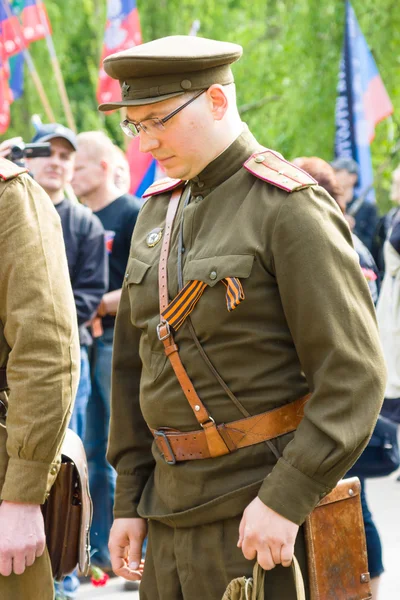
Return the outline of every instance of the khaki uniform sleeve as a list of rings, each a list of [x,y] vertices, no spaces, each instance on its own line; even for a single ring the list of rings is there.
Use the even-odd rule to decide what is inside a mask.
[[[0,317],[4,330],[4,336],[9,348],[7,375],[10,390],[7,423],[7,452],[9,459],[1,495],[2,500],[40,504],[44,502],[58,471],[58,456],[70,415],[78,381],[79,351],[76,314],[69,277],[60,220],[50,200],[41,188],[26,174],[1,186],[0,209]]]
[[[142,367],[139,355],[140,330],[133,326],[130,318],[131,310],[128,289],[124,283],[116,321],[114,339],[111,405],[111,414],[109,444],[107,456],[109,462],[117,470],[117,477],[114,506],[114,514],[115,518],[139,517],[137,510],[141,495],[147,481],[154,468],[155,462],[152,456],[151,447],[153,438],[143,418],[140,408],[139,395],[141,371]]]
[[[272,472],[265,480],[259,492],[260,499],[272,509],[297,524],[301,524],[319,501],[331,490],[359,456],[369,440],[383,400],[386,375],[370,293],[352,245],[350,232],[335,203],[321,188],[304,190],[289,195],[282,201],[271,238],[271,246],[274,263],[272,267],[276,277],[285,314],[312,396],[305,409],[305,417]]]

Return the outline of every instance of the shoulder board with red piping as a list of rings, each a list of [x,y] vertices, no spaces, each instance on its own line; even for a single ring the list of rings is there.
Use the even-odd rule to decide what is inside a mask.
[[[147,198],[154,195],[158,195],[172,190],[184,184],[183,180],[167,178],[162,179],[154,182],[145,192],[141,198]]]
[[[20,167],[16,165],[12,162],[4,158],[0,158],[0,180],[5,181],[12,179],[23,173],[29,172],[26,168]]]
[[[278,153],[267,149],[260,152],[255,153],[243,164],[244,168],[257,177],[265,181],[290,193],[294,191],[309,187],[318,183],[317,181],[302,169],[287,161]]]

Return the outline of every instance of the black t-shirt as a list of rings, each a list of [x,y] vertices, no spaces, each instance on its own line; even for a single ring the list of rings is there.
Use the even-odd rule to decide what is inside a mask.
[[[129,255],[132,234],[140,207],[139,201],[134,197],[130,195],[122,195],[102,209],[94,213],[100,220],[105,230],[106,241],[106,245],[109,257],[109,287],[108,291],[113,291],[122,287],[123,280]],[[102,320],[104,328],[114,327],[115,317],[107,315]]]
[[[55,206],[60,217],[63,233],[69,271],[77,312],[81,344],[91,344],[91,338],[84,324],[95,315],[100,301],[108,286],[108,263],[104,240],[104,230],[100,221],[87,207],[66,198]]]

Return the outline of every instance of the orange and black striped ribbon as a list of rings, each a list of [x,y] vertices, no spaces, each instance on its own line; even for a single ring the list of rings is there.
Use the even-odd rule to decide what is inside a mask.
[[[175,331],[179,329],[187,317],[192,312],[208,284],[198,280],[194,280],[187,283],[161,314],[161,316]],[[245,297],[243,289],[239,279],[229,277],[221,280],[226,288],[226,302],[228,311],[233,311]]]

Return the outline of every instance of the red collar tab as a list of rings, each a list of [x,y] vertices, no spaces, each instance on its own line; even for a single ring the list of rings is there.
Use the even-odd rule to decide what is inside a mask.
[[[243,167],[258,178],[286,191],[290,193],[294,191],[302,189],[318,183],[316,180],[303,170],[295,165],[287,161],[278,153],[268,149],[253,154],[244,164]]]
[[[20,167],[16,165],[12,162],[4,158],[0,158],[0,180],[5,181],[12,179],[23,173],[27,173],[28,171],[26,168]]]
[[[145,192],[141,198],[147,198],[151,196],[157,195],[168,192],[184,184],[184,181],[179,179],[164,178],[154,182]]]

